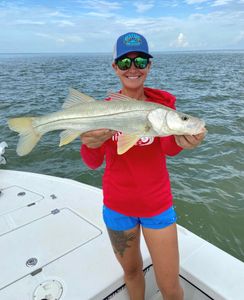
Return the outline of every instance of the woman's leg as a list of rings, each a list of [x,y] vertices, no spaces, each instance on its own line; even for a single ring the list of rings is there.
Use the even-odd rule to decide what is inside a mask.
[[[152,260],[154,267],[155,274],[158,286],[165,300],[183,300],[183,290],[180,285],[179,278],[179,258],[178,245],[176,223],[161,229],[151,229],[143,227],[143,231],[144,237],[148,247]]]
[[[143,263],[141,254],[140,249],[140,226],[138,225],[134,228],[129,230],[119,231],[108,229],[109,236],[116,256],[124,271],[124,277],[125,281],[129,294],[131,300],[144,300],[145,288],[144,276],[143,271]]]

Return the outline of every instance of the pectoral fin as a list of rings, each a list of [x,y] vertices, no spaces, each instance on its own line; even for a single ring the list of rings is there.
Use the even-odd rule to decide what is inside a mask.
[[[123,134],[118,137],[117,152],[120,155],[124,153],[129,150],[129,149],[135,145],[140,138],[141,137],[137,135],[139,134]]]
[[[81,135],[81,132],[72,130],[65,130],[60,133],[60,143],[59,145],[60,147],[64,145],[68,144],[74,140],[79,136]]]

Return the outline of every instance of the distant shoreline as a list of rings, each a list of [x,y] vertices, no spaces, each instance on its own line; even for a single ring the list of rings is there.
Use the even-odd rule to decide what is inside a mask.
[[[110,52],[0,52],[0,55],[112,55],[112,53]],[[152,54],[156,55],[159,54],[163,54],[168,53],[166,54],[175,53],[220,53],[225,52],[223,53],[232,52],[240,52],[240,53],[244,52],[244,49],[211,49],[209,50],[172,50],[156,51],[152,51]]]

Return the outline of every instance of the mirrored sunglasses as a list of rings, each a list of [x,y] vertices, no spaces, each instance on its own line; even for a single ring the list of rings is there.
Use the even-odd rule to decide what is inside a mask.
[[[149,58],[143,57],[138,56],[138,57],[133,58],[125,57],[118,59],[115,62],[118,66],[120,70],[126,70],[130,69],[133,61],[135,67],[141,69],[145,69],[147,66],[149,62]]]

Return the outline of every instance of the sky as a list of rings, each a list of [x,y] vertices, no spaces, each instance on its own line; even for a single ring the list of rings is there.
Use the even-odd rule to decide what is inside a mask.
[[[21,0],[5,1],[0,0],[0,53],[29,53],[52,52],[104,52],[111,53],[116,40],[120,34],[133,31],[143,34],[148,41],[151,52],[160,51],[239,49],[244,50],[244,0],[149,0],[145,1],[119,0],[47,0],[39,1]]]

